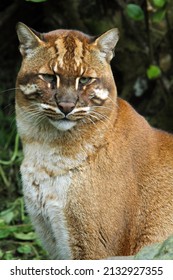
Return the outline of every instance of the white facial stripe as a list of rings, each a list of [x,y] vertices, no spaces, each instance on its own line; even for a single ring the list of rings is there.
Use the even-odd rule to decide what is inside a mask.
[[[74,108],[72,112],[69,114],[75,114],[77,112],[82,112],[80,111],[89,112],[90,111],[90,107],[81,107],[79,108]]]
[[[75,83],[75,89],[78,90],[79,82],[80,77],[77,77]]]
[[[44,81],[45,81],[42,75],[40,74],[37,76]],[[44,73],[44,72],[43,71],[43,73]]]
[[[81,64],[80,73],[81,77],[82,76],[84,72],[84,69]]]
[[[43,103],[40,104],[43,109],[50,109],[50,106],[52,110],[53,109],[55,108],[51,106]]]
[[[57,80],[57,88],[61,87],[60,86],[60,78],[57,74],[56,76]]]
[[[106,89],[95,89],[94,92],[96,97],[102,100],[106,100],[109,94],[108,90]]]
[[[41,103],[40,105],[42,109],[49,110],[49,109],[59,114],[59,113],[63,113],[56,107],[54,107],[52,106],[47,104]]]
[[[58,64],[56,63],[53,68],[54,72],[57,73],[58,73]]]
[[[38,90],[38,86],[35,84],[28,84],[26,85],[19,85],[19,87],[24,94],[29,95],[34,93]]]

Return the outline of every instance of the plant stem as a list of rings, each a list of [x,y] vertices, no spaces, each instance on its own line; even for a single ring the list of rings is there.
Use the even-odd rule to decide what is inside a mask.
[[[5,165],[11,165],[15,160],[18,154],[19,142],[19,136],[20,135],[16,134],[15,141],[14,151],[12,156],[10,160],[8,161],[0,160],[0,164]]]
[[[7,187],[11,186],[10,185],[10,183],[6,177],[6,176],[3,169],[1,165],[0,166],[0,174],[4,183],[6,186]]]
[[[149,55],[150,64],[151,64],[155,61],[154,60],[153,48],[151,35],[150,28],[150,17],[148,9],[148,0],[145,0],[144,2],[145,16],[145,20],[146,30],[148,38]]]

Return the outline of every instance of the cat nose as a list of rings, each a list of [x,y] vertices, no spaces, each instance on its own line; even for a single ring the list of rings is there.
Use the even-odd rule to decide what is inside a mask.
[[[58,107],[61,111],[62,112],[66,115],[70,113],[75,107],[75,103],[71,102],[60,102],[59,104],[58,102]]]

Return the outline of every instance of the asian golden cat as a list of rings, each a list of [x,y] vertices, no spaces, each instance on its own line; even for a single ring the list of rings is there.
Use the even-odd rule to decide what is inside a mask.
[[[17,32],[20,43],[20,51],[23,57],[22,65],[17,78],[16,103],[16,114],[18,130],[23,144],[24,158],[21,170],[26,207],[36,231],[40,237],[44,246],[52,259],[103,259],[109,256],[130,255],[134,254],[145,245],[164,240],[173,233],[173,136],[165,132],[152,128],[143,117],[138,114],[128,103],[117,97],[117,92],[110,65],[113,55],[113,51],[118,40],[118,32],[116,28],[110,30],[98,37],[92,37],[76,30],[57,30],[42,34],[34,31],[20,22],[17,26]]]

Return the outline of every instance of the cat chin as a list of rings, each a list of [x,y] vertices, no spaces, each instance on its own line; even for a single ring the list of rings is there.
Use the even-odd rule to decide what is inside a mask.
[[[50,119],[51,120],[49,120],[52,125],[58,130],[62,131],[66,131],[69,130],[76,125],[76,121],[62,120],[54,121]]]

